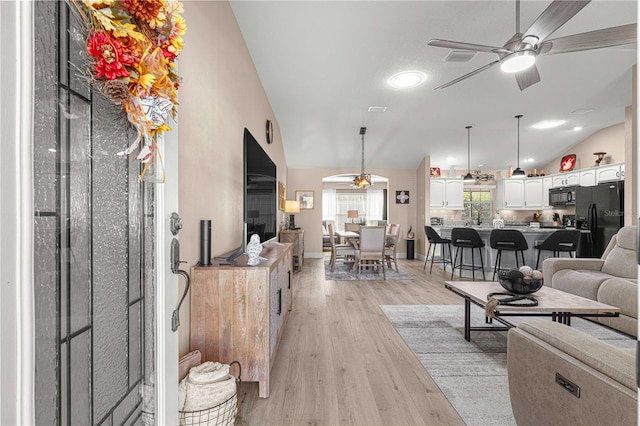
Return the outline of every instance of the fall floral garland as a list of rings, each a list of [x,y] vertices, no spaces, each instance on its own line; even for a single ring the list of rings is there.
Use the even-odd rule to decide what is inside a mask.
[[[138,134],[136,140],[125,150],[117,153],[125,157],[141,146],[135,158],[145,165],[140,177],[142,179],[157,150],[154,137],[171,128],[165,123],[169,112],[176,117],[177,92],[181,80],[175,69],[175,60],[185,44],[182,38],[186,31],[185,21],[181,15],[184,11],[181,3],[173,0],[71,0],[87,26],[86,47],[91,59],[92,80],[105,96],[118,105],[122,106],[130,123],[134,126]]]

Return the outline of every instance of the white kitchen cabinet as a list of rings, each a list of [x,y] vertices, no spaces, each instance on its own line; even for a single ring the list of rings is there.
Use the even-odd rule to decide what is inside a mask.
[[[461,210],[464,206],[463,202],[464,198],[464,184],[462,179],[444,179],[430,179],[430,207],[433,209],[454,209]]]
[[[549,201],[549,190],[552,186],[552,177],[543,177],[542,179],[543,203],[543,207],[548,207],[550,206]]]
[[[552,177],[552,185],[554,188],[558,187],[569,186],[575,186],[579,185],[580,181],[579,172],[573,172],[571,173],[565,173],[554,175]]]
[[[581,170],[579,173],[579,185],[582,186],[595,186],[596,184],[596,170],[592,168],[593,169],[589,169]]]
[[[507,209],[516,209],[524,207],[524,180],[516,178],[512,178],[508,179],[503,179],[503,202],[500,208]]]
[[[530,178],[525,180],[524,181],[524,208],[543,208],[543,180],[540,178]]]
[[[615,181],[623,179],[623,177],[620,164],[601,166],[595,169],[597,181],[598,183],[602,182]]]
[[[620,165],[621,175],[621,179],[624,180],[625,178],[625,163],[623,163]]]

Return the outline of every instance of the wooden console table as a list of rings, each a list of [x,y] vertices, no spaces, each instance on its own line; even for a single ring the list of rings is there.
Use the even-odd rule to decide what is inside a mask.
[[[302,270],[303,263],[304,263],[304,229],[297,229],[295,230],[281,230],[279,234],[279,241],[286,243],[291,243],[293,252],[292,253],[294,265],[294,271],[298,272]]]
[[[200,350],[203,361],[217,361],[223,363],[239,361],[242,367],[242,381],[259,381],[259,396],[265,398],[270,394],[270,371],[287,318],[292,305],[292,244],[266,243],[260,256],[267,259],[255,266],[247,266],[247,255],[243,255],[236,260],[235,266],[225,265],[206,267],[195,266],[191,268],[192,285],[191,291],[190,350]]]

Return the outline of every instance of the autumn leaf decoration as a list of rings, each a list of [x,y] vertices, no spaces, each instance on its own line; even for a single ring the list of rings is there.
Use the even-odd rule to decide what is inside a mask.
[[[186,23],[181,15],[184,11],[181,3],[173,0],[71,0],[87,27],[86,47],[91,59],[92,83],[110,100],[123,107],[129,121],[137,131],[137,137],[128,148],[118,154],[126,157],[140,147],[136,159],[145,164],[140,176],[141,180],[157,150],[154,137],[170,129],[166,122],[169,113],[176,117],[177,92],[181,80],[175,69],[175,60],[184,46],[183,36],[186,31]]]

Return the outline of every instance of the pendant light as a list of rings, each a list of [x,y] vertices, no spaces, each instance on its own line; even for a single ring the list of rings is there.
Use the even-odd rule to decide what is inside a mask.
[[[353,187],[360,189],[365,188],[372,185],[371,178],[371,174],[364,174],[364,135],[366,131],[366,127],[361,127],[360,132],[362,144],[361,171],[360,175],[355,177],[353,181]]]
[[[520,114],[515,116],[514,117],[518,119],[517,134],[517,167],[513,172],[512,177],[523,177],[526,175],[524,171],[519,167],[519,161],[520,153],[519,155],[520,139],[520,119],[524,115]]]
[[[473,181],[475,180],[473,176],[471,175],[470,170],[470,130],[473,126],[466,126],[468,137],[468,173],[464,176],[463,181]]]

